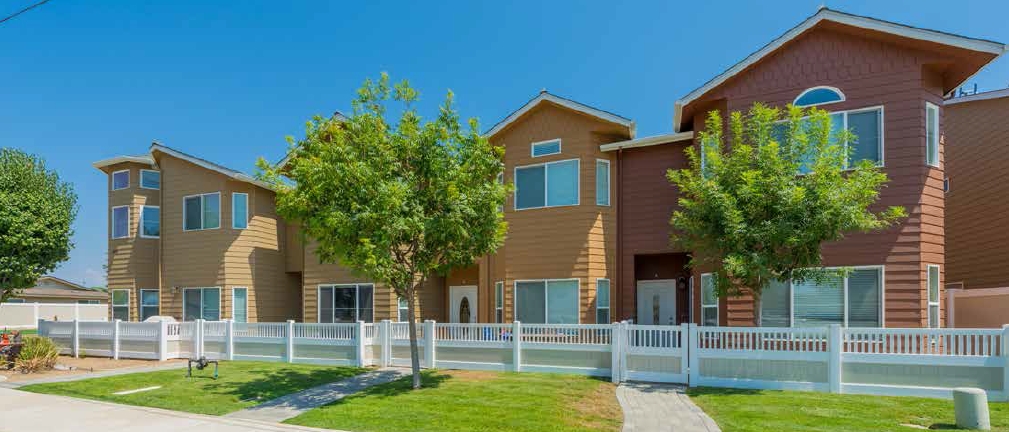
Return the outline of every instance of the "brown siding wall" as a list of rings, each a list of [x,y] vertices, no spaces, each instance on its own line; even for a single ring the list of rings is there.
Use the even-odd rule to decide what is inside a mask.
[[[838,31],[817,29],[800,37],[704,97],[709,101],[724,100],[726,109],[733,111],[745,111],[758,100],[777,107],[789,103],[804,89],[820,85],[836,86],[846,95],[847,101],[823,106],[831,111],[883,106],[885,170],[891,181],[882,191],[878,207],[900,205],[907,209],[909,217],[893,229],[878,233],[849,235],[844,241],[823,247],[825,266],[885,265],[885,320],[888,327],[918,327],[926,325],[926,264],[938,264],[944,267],[944,242],[943,215],[945,204],[942,189],[943,165],[934,169],[925,164],[925,101],[942,106],[941,76],[929,67],[945,60],[936,54]],[[734,299],[724,303],[720,312],[732,325],[754,325],[755,304],[747,299]]]
[[[108,231],[108,289],[130,289],[130,320],[135,321],[139,319],[138,306],[140,289],[158,289],[160,285],[159,274],[159,239],[140,238],[139,233],[139,226],[141,211],[144,205],[161,206],[161,191],[140,188],[140,169],[151,169],[146,165],[134,163],[123,163],[106,168],[107,174],[108,206],[106,215]],[[129,237],[121,239],[112,239],[112,207],[128,205],[130,209]],[[130,170],[130,183],[127,189],[112,191],[112,172]],[[109,313],[111,318],[111,297],[109,301],[110,308]]]
[[[372,283],[374,282],[363,276],[356,275],[347,267],[337,264],[321,263],[315,252],[317,246],[315,242],[308,241],[304,250],[304,269],[302,286],[303,314],[305,322],[318,322],[318,289],[319,285],[362,283]],[[375,322],[387,319],[397,320],[397,298],[391,289],[378,284],[376,284],[374,292],[374,318]]]
[[[1009,163],[1009,97],[945,105],[949,161],[946,172],[950,182],[946,220],[947,234],[947,280],[951,283],[962,282],[965,289],[1009,287],[1009,270],[1005,269],[1009,257],[1009,250],[1005,246],[1009,241],[1009,202],[1004,198],[1009,197],[1009,184],[1006,180],[1005,168]]]
[[[577,158],[580,162],[580,205],[515,211],[513,196],[505,205],[505,217],[510,227],[504,247],[486,261],[492,270],[480,288],[481,299],[493,299],[493,281],[505,281],[504,317],[507,322],[514,319],[513,297],[515,280],[576,278],[580,280],[581,323],[594,323],[595,287],[597,278],[615,279],[615,217],[614,168],[611,161],[611,206],[597,206],[595,194],[595,166],[597,159],[611,160],[611,155],[600,151],[599,145],[629,138],[629,130],[549,103],[542,103],[492,138],[493,144],[505,147],[505,182],[514,183],[514,167]],[[530,143],[556,138],[562,139],[562,154],[532,158]],[[490,303],[481,300],[482,305]]]

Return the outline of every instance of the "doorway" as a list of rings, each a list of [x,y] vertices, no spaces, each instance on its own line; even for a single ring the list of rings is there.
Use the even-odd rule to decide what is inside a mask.
[[[643,280],[637,281],[637,323],[644,325],[677,325],[676,310],[676,280],[671,278],[666,280]]]
[[[478,290],[476,286],[452,286],[450,289],[450,323],[474,323],[478,322]]]

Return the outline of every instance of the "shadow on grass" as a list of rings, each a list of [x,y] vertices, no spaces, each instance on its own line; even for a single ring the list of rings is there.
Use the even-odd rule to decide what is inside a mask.
[[[689,396],[723,396],[746,395],[757,395],[766,392],[765,390],[743,389],[728,388],[708,387],[693,387],[687,389],[686,392]]]
[[[346,397],[329,404],[326,406],[334,406],[349,402],[356,399],[369,397],[376,398],[387,398],[394,397],[415,391],[412,386],[413,381],[412,374],[388,383],[369,387],[362,391]],[[422,388],[418,390],[438,388],[443,383],[452,379],[451,373],[439,371],[421,371]]]
[[[954,424],[940,423],[930,425],[928,429],[933,430],[963,430],[963,429]]]
[[[302,370],[260,368],[243,371],[235,371],[236,381],[229,381],[229,371],[222,366],[219,379],[213,380],[210,375],[197,376],[194,370],[194,379],[199,379],[205,391],[236,396],[240,400],[253,400],[266,401],[313,387],[345,379],[366,371],[366,369],[345,367],[323,368],[306,371]],[[255,376],[251,379],[242,379],[249,376]]]

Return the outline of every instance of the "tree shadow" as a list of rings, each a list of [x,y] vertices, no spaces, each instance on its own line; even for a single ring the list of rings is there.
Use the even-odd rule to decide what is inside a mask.
[[[718,396],[749,395],[755,395],[762,394],[765,390],[745,389],[710,387],[692,387],[685,390],[689,396],[705,396],[709,395]]]
[[[412,381],[412,374],[388,383],[370,387],[329,404],[326,406],[333,406],[343,404],[361,398],[390,398],[413,392]],[[441,384],[454,378],[450,372],[434,371],[421,371],[422,388],[419,390],[439,388]]]
[[[933,430],[965,430],[954,424],[942,423],[937,423],[929,426],[928,429]]]
[[[236,396],[240,400],[258,400],[264,402],[313,387],[344,380],[368,370],[362,368],[344,367],[322,368],[305,371],[288,369],[260,368],[235,372],[239,377],[235,380],[241,380],[243,376],[254,375],[255,379],[239,381],[232,381],[227,368],[222,366],[219,379],[215,380],[209,375],[198,376],[194,373],[194,378],[210,382],[200,382],[205,391]]]

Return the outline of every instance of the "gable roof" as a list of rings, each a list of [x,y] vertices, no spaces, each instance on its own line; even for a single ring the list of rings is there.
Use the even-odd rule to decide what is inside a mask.
[[[273,191],[273,186],[268,183],[260,181],[252,176],[236,170],[231,169],[209,161],[174,149],[163,145],[155,141],[151,146],[150,151],[153,157],[156,152],[164,153],[168,155],[194,164],[206,169],[220,173],[235,180],[248,183]]]
[[[551,94],[543,89],[538,95],[531,99],[521,107],[496,124],[484,134],[488,137],[491,137],[519,119],[528,112],[540,104],[545,102],[549,102],[571,110],[585,114],[602,120],[629,128],[631,137],[634,136],[635,128],[635,124],[632,120],[607,111],[592,107],[566,98]]]
[[[967,102],[1002,98],[1009,97],[1009,88],[1006,89],[977,93],[970,95],[952,98],[944,101],[944,105],[950,105]]]
[[[16,297],[41,298],[58,298],[97,300],[108,299],[108,292],[88,288],[72,282],[52,276],[43,276],[36,282],[36,286],[24,290]]]
[[[279,170],[284,168],[290,161],[294,155],[294,149],[290,149],[284,158],[279,161],[274,165],[275,169]],[[348,117],[338,110],[333,113],[332,118],[341,122],[342,123],[348,121]]]
[[[766,57],[787,43],[823,21],[830,21],[846,25],[922,41],[951,46],[973,51],[988,53],[997,56],[1003,54],[1009,46],[995,41],[967,37],[950,33],[915,27],[864,16],[856,15],[821,7],[816,13],[774,40],[675,102],[674,109],[674,130],[679,131],[682,113],[684,107]]]

